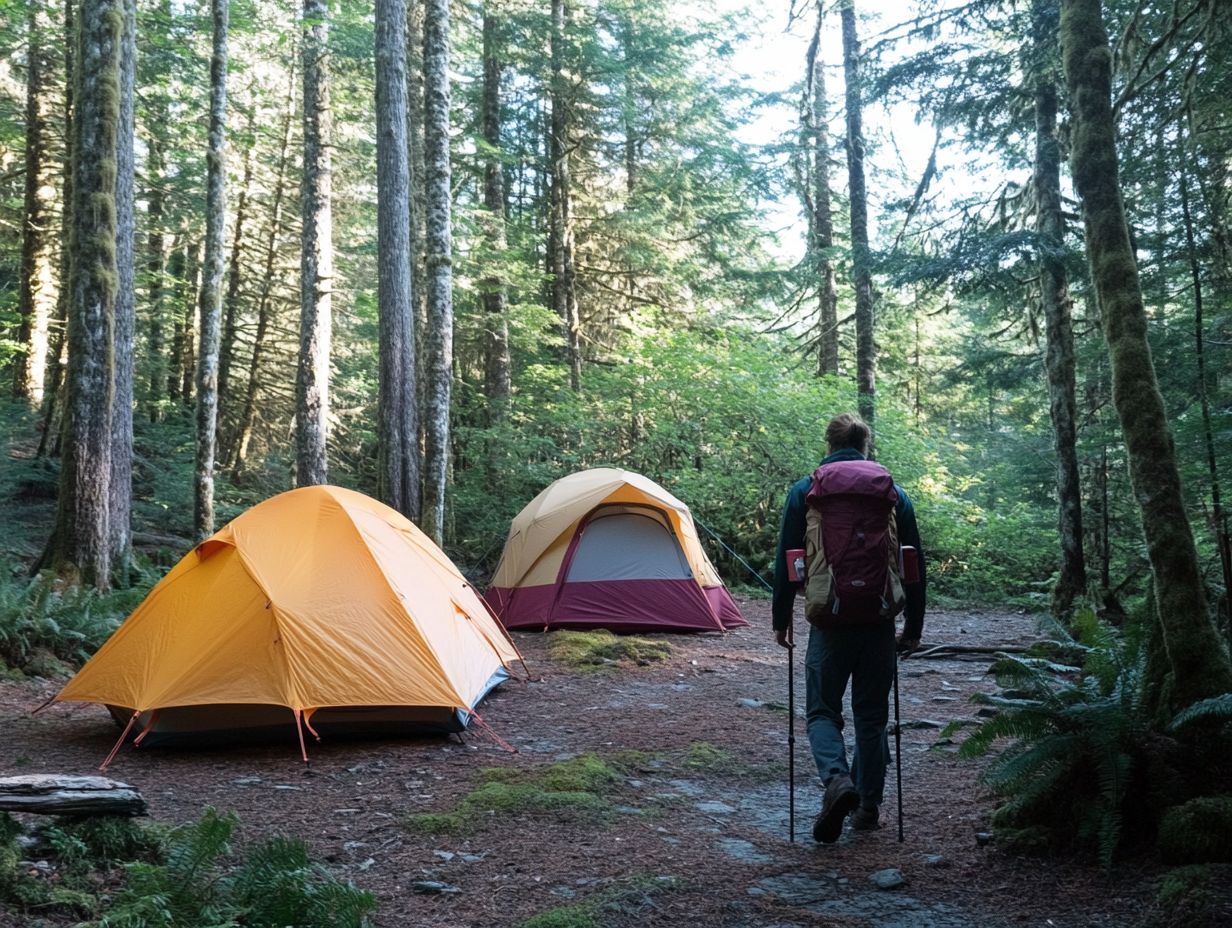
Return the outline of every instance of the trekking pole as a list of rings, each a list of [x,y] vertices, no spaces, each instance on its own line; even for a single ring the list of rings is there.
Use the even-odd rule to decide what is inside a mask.
[[[901,844],[904,840],[902,777],[901,744],[901,731],[898,676],[898,654],[894,655],[894,709],[895,725],[896,765],[898,820],[898,840]]]
[[[789,755],[789,840],[794,843],[795,837],[795,782],[794,769],[795,735],[794,686],[794,621],[793,625],[788,627],[787,634],[788,652],[789,656],[788,693],[789,722],[788,733]]]

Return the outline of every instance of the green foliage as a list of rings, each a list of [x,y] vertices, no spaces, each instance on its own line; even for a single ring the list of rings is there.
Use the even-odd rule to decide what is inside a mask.
[[[75,816],[62,818],[46,830],[48,840],[61,862],[77,869],[90,868],[97,869],[117,863],[142,859],[154,856],[162,849],[161,837],[148,826],[131,817],[121,816]]]
[[[1198,797],[1168,810],[1160,823],[1158,843],[1161,855],[1165,861],[1176,864],[1194,864],[1232,862],[1232,796]]]
[[[1191,865],[1176,868],[1168,872],[1160,882],[1157,897],[1157,911],[1150,913],[1142,928],[1214,928],[1218,923],[1214,914],[1215,893],[1212,886],[1213,876],[1210,866],[1200,865]]]
[[[169,831],[161,861],[129,863],[126,868],[127,884],[94,928],[275,928],[291,924],[304,928],[362,928],[376,903],[373,897],[310,862],[305,845],[298,839],[273,834],[252,847],[237,868],[226,866],[238,817],[208,807],[199,820]]]
[[[625,659],[641,665],[666,659],[672,651],[671,644],[660,639],[617,635],[605,629],[591,631],[559,631],[551,633],[548,640],[547,655],[550,660],[576,669],[593,670],[611,666]]]
[[[743,767],[730,752],[703,741],[695,741],[690,744],[685,759],[685,765],[695,770],[705,771],[721,775],[736,775],[743,771]]]
[[[1158,747],[1164,739],[1152,731],[1145,676],[1145,651],[1135,640],[1117,638],[1088,613],[1076,622],[1077,639],[1056,628],[1060,647],[1083,654],[1082,668],[1059,664],[1046,658],[1003,655],[992,668],[999,682],[1016,690],[1013,696],[977,694],[975,701],[998,708],[999,714],[982,724],[963,744],[959,753],[968,758],[989,750],[1000,738],[1013,740],[991,763],[981,778],[1001,800],[994,822],[1005,829],[1039,828],[1046,831],[1053,846],[1073,845],[1095,851],[1106,867],[1121,847],[1154,833],[1158,814],[1175,788],[1174,777],[1163,766]]]
[[[86,587],[66,587],[58,578],[45,574],[32,578],[23,577],[17,567],[0,562],[0,660],[12,667],[43,675],[59,675],[87,660],[141,600],[148,588],[145,583],[104,594]]]

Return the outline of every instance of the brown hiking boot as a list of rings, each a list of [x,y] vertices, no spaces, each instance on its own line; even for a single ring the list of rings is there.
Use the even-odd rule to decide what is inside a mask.
[[[843,823],[848,814],[859,805],[859,795],[848,775],[840,774],[831,778],[826,787],[821,811],[813,825],[813,836],[816,841],[823,843],[834,843],[842,833]]]
[[[851,826],[853,830],[866,831],[876,830],[879,826],[879,810],[877,806],[866,806],[862,805],[851,814]]]

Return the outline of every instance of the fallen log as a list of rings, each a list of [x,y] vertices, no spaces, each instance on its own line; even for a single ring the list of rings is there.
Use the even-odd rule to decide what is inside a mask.
[[[938,659],[954,655],[983,655],[994,656],[999,653],[1018,654],[1027,653],[1029,647],[1017,646],[1001,646],[991,647],[952,645],[939,645],[928,649],[915,652],[910,655],[911,660],[926,658]]]
[[[97,815],[138,816],[147,814],[146,802],[135,787],[102,776],[26,775],[0,778],[0,811],[55,815]]]

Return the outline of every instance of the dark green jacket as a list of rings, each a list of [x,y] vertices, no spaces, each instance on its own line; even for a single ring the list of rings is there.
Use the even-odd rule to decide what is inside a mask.
[[[793,485],[789,491],[784,508],[776,555],[772,609],[772,622],[775,630],[787,629],[791,623],[798,586],[788,580],[785,551],[795,548],[804,548],[807,507],[806,498],[812,479],[811,473]],[[926,574],[925,559],[913,506],[907,494],[895,484],[897,494],[896,521],[900,544],[914,546],[919,553],[920,582],[904,585],[906,596],[904,638],[921,639],[926,605]],[[822,465],[838,461],[864,460],[864,456],[854,449],[841,449],[822,460]]]

